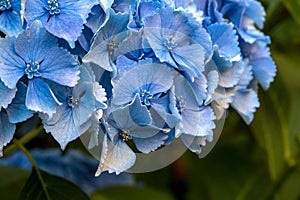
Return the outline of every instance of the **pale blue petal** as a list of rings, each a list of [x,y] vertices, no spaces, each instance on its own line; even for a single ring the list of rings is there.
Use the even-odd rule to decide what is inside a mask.
[[[5,108],[6,110],[7,107],[12,101],[16,94],[17,90],[17,88],[11,89],[10,89],[4,85],[4,84],[0,79],[0,112],[2,108]]]
[[[27,108],[32,110],[35,111],[44,113],[49,115],[51,117],[53,113],[55,113],[57,108],[60,104],[49,87],[45,82],[38,78],[33,78],[35,79],[30,80],[28,84],[28,87],[26,97],[26,104]]]
[[[189,149],[191,151],[195,153],[200,154],[201,152],[201,147],[206,145],[206,137],[201,137],[203,136],[197,137],[185,134],[184,133],[181,137],[181,138],[184,143]]]
[[[244,70],[244,62],[240,61],[238,62],[234,62],[232,67],[219,67],[220,78],[219,83],[220,86],[223,87],[229,88],[235,86],[239,81],[242,74]]]
[[[27,90],[27,86],[21,82],[21,83],[18,84],[17,91],[16,95],[12,102],[6,110],[7,114],[8,114],[9,120],[12,123],[18,123],[24,121],[33,116],[33,111],[29,110],[25,105],[26,94]]]
[[[250,124],[253,119],[254,115],[253,114],[259,106],[259,102],[258,97],[256,92],[251,89],[246,90],[244,89],[241,90],[237,89],[233,98],[233,103],[232,101],[231,105],[239,114],[244,120],[247,124]]]
[[[134,152],[128,146],[123,140],[119,140],[115,143],[109,140],[105,134],[104,138],[100,163],[98,169],[95,176],[99,176],[103,171],[107,171],[110,173],[114,173],[119,174],[127,170],[134,165],[136,158],[136,156]]]
[[[12,139],[16,128],[15,124],[10,123],[8,119],[8,117],[5,111],[1,111],[0,114],[0,131],[1,129],[0,138],[0,157],[2,157],[3,153],[2,154],[3,147],[7,145]]]
[[[207,80],[207,97],[205,101],[206,104],[210,102],[212,99],[213,94],[217,87],[218,87],[219,75],[217,71],[215,70],[211,70],[213,71],[208,72],[207,76],[206,74]]]
[[[60,106],[59,106],[56,112],[50,120],[43,120],[44,127],[47,132],[51,132],[51,134],[60,145],[62,149],[65,149],[66,145],[71,141],[75,139],[80,136],[79,127],[77,123],[74,120],[72,113],[72,109],[70,108],[66,105],[62,105]]]
[[[168,137],[167,133],[159,132],[158,133],[151,137],[143,138],[138,138],[134,137],[133,139],[136,146],[139,151],[146,154],[156,150],[158,148],[164,144],[164,139],[165,141]],[[143,131],[147,132],[148,130],[146,127]],[[150,130],[151,132],[153,131],[151,130]]]
[[[76,124],[80,126],[88,120],[96,110],[95,103],[96,100],[93,91],[93,85],[88,83],[80,83],[73,88],[73,92],[72,93],[73,97],[78,98],[80,102],[79,103],[78,107],[75,107],[73,110],[73,116]]]

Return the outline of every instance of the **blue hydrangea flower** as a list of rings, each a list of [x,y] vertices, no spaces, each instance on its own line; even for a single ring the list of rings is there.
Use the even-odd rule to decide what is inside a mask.
[[[47,83],[48,80],[63,85],[73,87],[77,83],[79,71],[77,66],[77,62],[72,55],[65,50],[58,47],[56,38],[46,31],[46,30],[38,20],[34,24],[25,31],[20,34],[17,38],[12,37],[8,37],[1,41],[0,46],[1,49],[5,49],[7,50],[0,55],[0,77],[3,82],[8,88],[15,89],[17,84],[21,79],[28,83],[28,87],[26,97],[26,107],[32,110],[49,114],[50,116],[56,112],[56,108],[61,104],[55,96]]]
[[[108,125],[107,132],[104,137],[102,152],[100,163],[96,175],[100,175],[101,172],[106,171],[119,173],[128,169],[135,163],[136,156],[132,149],[125,142],[132,139],[138,150],[144,153],[148,153],[155,150],[159,147],[164,144],[164,140],[168,137],[166,133],[163,129],[153,126],[151,116],[146,106],[141,104],[140,96],[136,94],[134,99],[131,103],[124,107],[118,108],[110,113],[107,121]]]
[[[83,24],[85,23],[89,13],[90,13],[93,6],[98,3],[96,0],[34,0],[27,0],[25,6],[25,18],[29,25],[31,24],[36,20],[40,20],[47,30],[54,35],[67,41],[72,49],[75,47],[75,42],[80,35],[83,28]]]
[[[20,13],[21,9],[21,0],[1,0],[0,3],[0,31],[9,36],[14,36],[21,32],[22,30],[22,26],[23,26]]]
[[[83,62],[91,62],[96,64],[106,70],[111,72],[114,70],[112,64],[112,60],[114,60],[113,56],[116,48],[117,49],[120,42],[124,40],[127,36],[127,27],[129,20],[129,15],[125,13],[124,14],[120,13],[116,13],[111,9],[109,9],[109,19],[104,27],[103,26],[96,35],[94,39],[90,50],[83,59]],[[118,23],[118,26],[114,25]]]
[[[195,77],[199,77],[202,71],[204,71],[204,63],[211,50],[211,42],[210,37],[206,31],[198,24],[197,25],[194,21],[181,11],[175,11],[170,8],[164,8],[157,11],[157,13],[152,16],[145,17],[143,20],[144,26],[144,36],[157,57],[160,61],[169,63],[172,67],[176,68],[185,73],[192,79]]]
[[[165,93],[170,89],[177,74],[176,75],[175,71],[163,64],[155,63],[140,63],[130,70],[123,75],[118,79],[113,80],[113,93],[112,104],[120,106],[131,102],[134,98],[136,94],[140,94],[140,98],[144,105],[150,106],[154,102],[164,93]]]
[[[27,109],[26,105],[25,107],[25,102],[27,86],[22,83],[19,83],[17,87],[17,91],[11,103],[7,106],[5,110],[0,107],[0,127],[1,131],[0,136],[0,156],[2,156],[2,151],[3,147],[7,145],[12,139],[15,131],[16,130],[16,126],[15,124],[26,120],[32,116],[33,112]]]
[[[47,115],[42,117],[44,126],[47,132],[51,132],[53,136],[60,144],[63,150],[69,142],[77,138],[85,132],[86,130],[83,125],[94,115],[97,110],[106,108],[106,104],[102,101],[105,96],[105,92],[101,87],[97,88],[94,86],[95,82],[93,82],[93,74],[90,74],[86,68],[82,67],[80,75],[80,79],[77,85],[72,88],[56,85],[52,88],[55,88],[54,92],[59,101],[62,103],[50,119]]]

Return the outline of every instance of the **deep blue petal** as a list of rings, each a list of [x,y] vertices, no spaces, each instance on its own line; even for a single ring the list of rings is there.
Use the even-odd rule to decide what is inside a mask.
[[[9,36],[13,36],[16,35],[22,31],[22,23],[20,14],[13,11],[5,11],[1,13],[0,18],[0,30],[4,33]]]

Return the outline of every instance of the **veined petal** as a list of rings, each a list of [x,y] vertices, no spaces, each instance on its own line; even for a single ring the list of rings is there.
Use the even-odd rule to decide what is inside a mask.
[[[79,79],[79,70],[78,63],[72,55],[66,50],[62,48],[56,47],[49,49],[44,60],[40,65],[40,72],[42,77],[53,81],[62,85],[72,87],[76,85]]]
[[[45,4],[45,1],[37,0],[26,0],[25,3],[25,18],[29,25],[33,23],[36,20],[40,20],[44,26],[46,24],[49,17],[50,17],[50,13],[44,8]]]
[[[41,112],[47,114],[51,117],[56,111],[57,107],[61,104],[56,98],[50,88],[45,82],[38,78],[33,78],[35,79],[30,80],[28,86],[26,97],[26,104],[27,108],[32,110],[34,111]]]
[[[14,36],[21,32],[22,30],[22,23],[20,14],[16,12],[12,11],[5,11],[1,13],[0,18],[0,30],[4,33],[9,36]]]
[[[47,56],[51,56],[48,54],[48,50],[52,48],[57,46],[57,39],[52,35],[45,29],[40,21],[35,21],[30,27],[19,35],[16,40],[14,44],[15,50],[18,55],[27,63],[32,62],[36,62],[41,63]]]
[[[54,35],[65,40],[69,43],[70,47],[73,48],[75,47],[75,42],[77,39],[81,34],[82,29],[84,28],[83,25],[84,21],[81,17],[81,16],[75,13],[72,13],[72,15],[63,13],[58,14],[60,15],[55,15],[50,18],[48,22],[45,26],[48,31]]]
[[[16,88],[17,83],[20,78],[25,74],[25,69],[26,65],[24,60],[17,55],[16,54],[13,44],[14,44],[15,38],[13,37],[8,37],[0,41],[0,49],[5,49],[5,51],[2,51],[0,55],[0,77],[1,79],[8,88],[12,89]]]

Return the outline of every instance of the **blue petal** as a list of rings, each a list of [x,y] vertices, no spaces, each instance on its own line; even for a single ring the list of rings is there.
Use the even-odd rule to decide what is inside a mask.
[[[231,105],[239,114],[244,120],[247,124],[250,124],[253,119],[254,115],[253,114],[259,106],[259,102],[258,97],[256,92],[251,89],[246,89],[248,90],[242,89],[237,89],[233,98],[233,103],[232,101]]]
[[[99,3],[99,1],[97,0],[79,0],[75,1],[71,0],[61,0],[60,9],[61,9],[61,13],[66,13],[69,15],[73,16],[74,14],[79,15],[82,19],[84,23],[85,23],[91,10],[94,5]]]
[[[238,41],[238,37],[236,34],[236,30],[235,32],[234,27],[232,24],[220,23],[216,23],[209,26],[208,27],[208,31],[212,39],[213,44],[218,46],[219,53],[221,57],[231,62],[234,61],[238,61],[240,58],[240,54],[241,54]]]
[[[54,35],[65,40],[69,43],[70,47],[73,48],[75,47],[75,42],[80,35],[83,28],[83,22],[84,22],[80,15],[76,14],[77,13],[72,13],[72,15],[63,13],[58,14],[60,15],[55,15],[50,18],[48,22],[45,26],[48,31]]]
[[[206,145],[206,137],[200,136],[201,137],[190,136],[192,135],[183,134],[181,137],[181,138],[184,143],[189,149],[191,151],[195,153],[200,154],[201,152],[201,147]]]
[[[0,157],[2,157],[3,153],[2,151],[4,146],[6,146],[12,139],[16,128],[15,124],[13,124],[9,122],[7,114],[6,115],[5,111],[1,111],[0,114],[0,128],[1,132],[0,137]]]
[[[93,33],[96,33],[101,26],[103,26],[105,21],[107,17],[107,15],[100,5],[97,5],[92,8],[92,9],[88,19],[87,18],[87,23],[85,25],[91,29]]]
[[[69,142],[75,139],[80,136],[79,127],[75,120],[74,120],[72,112],[72,109],[70,108],[66,105],[62,105],[60,106],[59,106],[55,114],[52,115],[54,116],[50,118],[50,120],[43,119],[43,121],[44,127],[47,132],[51,132],[51,134],[60,145],[63,150]]]
[[[219,67],[220,77],[219,84],[222,88],[223,87],[229,88],[235,86],[238,82],[244,70],[244,62],[240,61],[238,62],[234,62],[232,67]]]
[[[0,77],[1,79],[8,88],[12,89],[16,88],[17,83],[20,78],[25,74],[25,69],[26,65],[24,61],[18,56],[16,54],[13,44],[15,40],[16,39],[12,37],[10,38],[8,37],[0,41],[0,49],[5,49],[5,51],[2,51],[0,55]]]
[[[36,0],[26,0],[25,3],[25,18],[28,24],[30,25],[36,20],[40,20],[44,26],[46,24],[50,16],[50,13],[45,9],[45,5],[46,1]]]
[[[51,56],[47,52],[52,48],[57,46],[57,40],[54,36],[47,32],[40,21],[35,21],[32,25],[18,36],[14,44],[16,53],[27,63],[32,62],[42,62],[47,56]]]
[[[42,77],[53,81],[62,85],[72,87],[76,85],[79,79],[79,70],[78,63],[72,55],[66,50],[62,48],[55,47],[50,49],[49,49],[43,61],[40,65],[40,72]]]
[[[213,70],[209,72],[208,73],[206,77],[207,77],[207,96],[205,102],[207,105],[212,99],[212,97],[214,92],[218,86],[219,76],[218,72],[215,70]]]
[[[17,88],[11,89],[7,88],[1,80],[0,81],[0,112],[2,107],[6,109],[7,107],[12,101],[16,94],[17,90]]]
[[[156,129],[157,133],[151,137],[144,138],[140,138],[134,137],[133,139],[136,146],[139,151],[146,154],[156,150],[158,148],[164,144],[164,139],[165,141],[168,137],[168,135],[166,133],[160,132],[157,130]],[[153,132],[153,131],[150,127],[143,129],[140,131],[146,132],[148,131]]]
[[[148,85],[147,89],[152,95],[167,91],[173,84],[173,80],[176,75],[175,71],[163,64],[149,63],[151,64],[141,64],[136,67],[125,74],[119,79],[113,83],[114,88],[113,89],[113,94],[114,98],[112,103],[116,105],[121,105],[132,101],[135,94],[139,92],[139,90],[143,88],[143,86]]]
[[[16,35],[22,31],[22,23],[20,14],[15,12],[16,11],[5,11],[1,13],[0,18],[0,30],[4,33],[9,36],[13,36]]]
[[[34,111],[41,112],[47,114],[51,117],[56,111],[57,108],[60,104],[49,87],[45,82],[38,78],[35,78],[31,80],[30,79],[29,84],[26,96],[26,107]]]
[[[249,2],[249,6],[247,7],[245,11],[245,15],[252,19],[260,29],[262,29],[265,18],[266,13],[261,3],[257,1],[251,0]]]
[[[115,143],[109,140],[106,135],[104,137],[102,149],[102,153],[100,163],[97,171],[95,175],[95,176],[99,176],[103,171],[108,171],[109,173],[113,173],[120,174],[120,173],[125,171],[135,164],[136,156],[134,152],[128,146],[123,140],[119,140]]]
[[[19,83],[17,89],[18,89],[15,97],[12,102],[6,110],[7,114],[8,114],[9,120],[12,123],[18,123],[24,121],[33,116],[33,111],[29,110],[28,109],[25,105],[26,91],[27,93],[27,86],[24,84],[23,83]]]
[[[94,95],[93,90],[93,85],[88,83],[80,83],[73,88],[72,95],[73,96],[77,98],[79,98],[79,105],[73,109],[73,116],[76,124],[78,124],[80,126],[88,120],[96,110],[95,104],[96,98]]]

